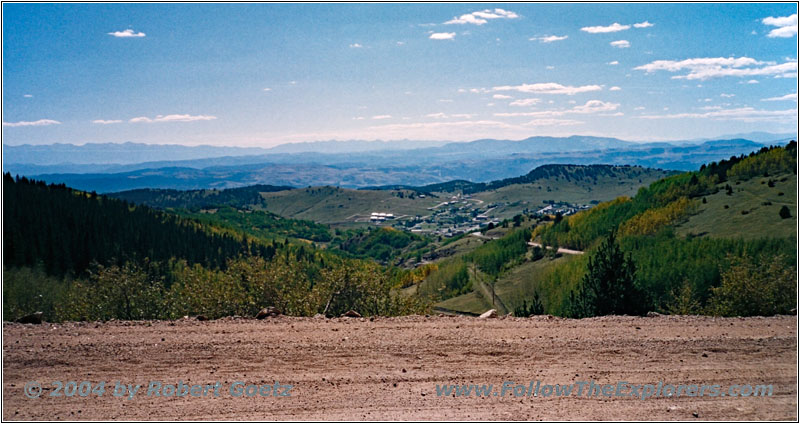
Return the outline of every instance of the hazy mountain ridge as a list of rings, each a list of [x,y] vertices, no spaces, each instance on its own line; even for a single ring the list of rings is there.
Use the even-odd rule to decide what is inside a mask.
[[[707,141],[699,144],[637,143],[608,138],[575,136],[562,138],[534,137],[519,141],[503,140],[481,140],[408,150],[386,150],[357,153],[282,153],[204,158],[176,161],[165,160],[132,164],[61,165],[22,165],[10,163],[13,158],[5,157],[4,172],[35,177],[49,182],[64,183],[83,190],[107,192],[144,188],[201,189],[210,188],[228,188],[259,184],[299,187],[328,185],[357,188],[394,185],[421,186],[458,180],[466,180],[477,183],[516,177],[544,164],[565,163],[580,165],[600,164],[613,165],[630,165],[677,170],[695,169],[703,164],[758,150],[762,144],[743,139]]]

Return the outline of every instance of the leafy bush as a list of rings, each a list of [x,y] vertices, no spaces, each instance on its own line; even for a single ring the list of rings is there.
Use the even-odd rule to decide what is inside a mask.
[[[56,307],[64,302],[65,296],[70,284],[68,280],[58,278],[50,276],[40,266],[33,268],[3,268],[3,280],[2,284],[3,298],[3,321],[11,321],[21,317],[38,311],[43,313],[43,319],[47,321],[53,321],[57,318]]]
[[[708,313],[715,315],[728,316],[744,316],[786,314],[797,307],[797,275],[794,266],[786,267],[784,258],[780,256],[767,257],[763,256],[756,257],[733,256],[731,260],[732,264],[730,268],[722,274],[722,284],[718,287],[712,288],[712,294],[708,308]]]
[[[450,259],[439,264],[438,269],[430,274],[424,284],[419,287],[422,294],[439,299],[446,299],[470,292],[472,288],[466,263],[460,258]]]

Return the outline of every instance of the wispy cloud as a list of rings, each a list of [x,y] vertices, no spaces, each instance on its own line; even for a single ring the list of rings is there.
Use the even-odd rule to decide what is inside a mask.
[[[655,25],[647,21],[643,21],[645,22],[637,23],[636,23],[632,25],[636,28],[646,28],[654,26]]]
[[[272,90],[271,88],[267,87],[268,88],[264,88],[263,91],[268,92]]]
[[[703,80],[720,77],[731,76],[740,77],[747,76],[768,75],[785,76],[789,77],[796,76],[797,70],[797,61],[790,61],[780,64],[772,62],[759,61],[750,57],[728,58],[719,57],[717,58],[695,58],[678,61],[668,60],[659,60],[634,68],[649,73],[660,71],[665,71],[674,73],[680,71],[688,71],[687,75],[678,75],[671,77],[674,79]]]
[[[100,119],[102,120],[93,120],[92,123],[95,124],[106,125],[122,123],[124,121],[120,120],[104,120]]]
[[[606,102],[599,100],[588,100],[585,104],[572,107],[571,109],[565,109],[529,112],[505,112],[495,113],[494,116],[501,117],[524,117],[553,118],[573,114],[591,114],[616,111],[621,104],[616,103]]]
[[[56,120],[46,119],[41,119],[36,121],[29,121],[7,122],[3,122],[2,125],[8,127],[17,127],[36,126],[40,126],[57,125],[62,123]]]
[[[475,114],[468,114],[464,113],[454,114],[448,114],[440,112],[438,113],[433,113],[425,115],[427,118],[442,119],[452,118],[461,119],[467,119],[471,118],[475,116]]]
[[[585,27],[581,28],[581,31],[592,33],[609,33],[622,31],[630,29],[631,25],[622,25],[618,23],[613,23],[612,25],[606,26],[593,26]]]
[[[106,33],[109,35],[119,38],[141,38],[146,36],[146,34],[142,32],[136,32],[132,29],[127,29],[122,31],[117,31]]]
[[[729,93],[722,93],[721,92],[720,97],[726,98],[730,98],[735,97],[735,94]]]
[[[797,102],[798,100],[798,94],[796,93],[791,93],[783,96],[775,97],[774,97],[762,99],[762,101],[793,101]]]
[[[611,42],[610,41],[610,45],[617,48],[628,48],[630,47],[630,43],[626,40],[619,40]]]
[[[516,91],[526,93],[557,94],[561,94],[572,95],[585,92],[597,91],[602,90],[602,87],[598,85],[572,86],[566,86],[556,83],[536,83],[534,84],[524,84],[513,86],[497,86],[492,88],[493,91]]]
[[[376,115],[371,118],[371,119],[376,120],[380,120],[389,119],[393,116],[389,115]]]
[[[169,115],[159,115],[154,118],[144,117],[136,117],[129,120],[130,123],[151,123],[174,122],[182,122],[205,121],[218,119],[215,116],[203,115],[173,114]]]
[[[580,121],[567,119],[546,119],[535,119],[523,124],[525,126],[564,126],[584,124]]]
[[[638,117],[644,119],[681,119],[690,118],[705,119],[724,120],[748,122],[785,122],[789,119],[797,119],[797,109],[777,110],[760,110],[749,107],[743,107],[741,108],[716,110],[703,113],[684,113],[660,115],[643,115]]]
[[[622,89],[618,86],[613,86],[609,88],[609,91],[619,91]]]
[[[778,27],[770,31],[767,35],[767,37],[774,38],[788,38],[797,35],[798,29],[798,18],[796,14],[784,17],[768,17],[763,19],[762,22],[765,25]]]
[[[350,48],[363,48],[363,45],[362,45],[358,43],[354,43],[349,45]]]
[[[31,94],[24,94],[23,97],[26,98],[32,98],[35,97]]]
[[[455,38],[456,34],[455,32],[446,32],[444,33],[432,33],[429,37],[430,39],[435,40],[451,40]]]
[[[615,60],[615,61],[608,62],[607,65],[612,65],[612,66],[620,64],[619,63],[619,62]]]
[[[569,37],[566,35],[562,36],[550,35],[548,36],[536,37],[528,39],[531,41],[539,41],[542,43],[550,43],[567,39]]]
[[[532,106],[537,104],[541,102],[541,99],[535,98],[530,98],[526,99],[523,99],[515,100],[508,105],[513,106],[519,106],[523,107]]]
[[[488,9],[474,12],[456,17],[443,23],[447,25],[454,24],[465,24],[482,25],[493,19],[514,19],[519,17],[516,13],[497,8],[493,10]]]
[[[494,94],[492,97],[495,99],[501,99],[499,100],[508,99],[512,99],[513,97],[508,95],[498,94]]]

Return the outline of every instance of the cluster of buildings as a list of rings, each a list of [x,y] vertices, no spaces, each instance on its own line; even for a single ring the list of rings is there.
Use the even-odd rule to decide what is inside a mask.
[[[554,216],[558,214],[565,216],[574,214],[580,211],[589,209],[591,205],[583,205],[561,204],[551,204],[541,209],[537,210],[534,214],[536,216]]]
[[[379,223],[383,222],[387,220],[392,220],[395,218],[394,214],[390,213],[376,212],[372,212],[370,216],[370,222],[375,223]]]

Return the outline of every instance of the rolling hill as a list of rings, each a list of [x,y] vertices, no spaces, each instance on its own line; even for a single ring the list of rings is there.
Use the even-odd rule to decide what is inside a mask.
[[[519,141],[503,140],[482,140],[433,146],[423,143],[412,149],[398,150],[389,143],[381,143],[382,149],[370,150],[363,143],[350,146],[357,151],[339,154],[330,144],[329,153],[299,152],[289,148],[244,156],[238,150],[227,155],[183,160],[171,159],[168,148],[159,160],[136,163],[63,163],[76,152],[66,153],[61,161],[41,152],[42,148],[20,153],[10,148],[4,158],[4,171],[71,186],[88,191],[111,192],[142,188],[200,189],[239,187],[256,184],[302,187],[326,185],[357,188],[404,185],[416,187],[464,179],[477,183],[514,178],[542,165],[557,163],[588,164],[625,164],[664,169],[691,170],[703,164],[760,149],[764,145],[744,139],[717,140],[700,143],[638,143],[614,139],[575,136],[563,138],[535,137]],[[38,162],[18,162],[22,160],[34,160],[37,154],[45,157]],[[148,150],[148,159],[155,155]]]
[[[587,272],[588,258],[596,254],[600,243],[611,230],[618,232],[620,249],[633,260],[636,268],[636,286],[647,294],[648,309],[667,313],[760,314],[771,310],[780,313],[788,308],[786,301],[765,297],[774,295],[781,299],[785,290],[765,286],[753,292],[744,287],[725,291],[718,288],[723,284],[761,284],[783,286],[787,275],[792,275],[796,286],[796,273],[792,267],[796,260],[797,220],[797,142],[791,142],[785,146],[762,149],[758,152],[704,165],[697,171],[669,176],[654,182],[631,197],[622,197],[568,217],[559,222],[545,221],[534,223],[533,239],[546,245],[564,246],[587,251],[578,255],[535,256],[531,251],[524,261],[511,263],[495,279],[487,278],[480,266],[469,282],[473,289],[457,296],[440,298],[437,307],[447,311],[474,314],[493,307],[509,312],[536,294],[542,301],[546,313],[571,317],[571,299]],[[462,261],[473,267],[467,250],[450,257],[439,257],[439,262]],[[493,284],[498,299],[493,306],[484,288],[488,284]],[[730,303],[735,293],[748,293],[744,303]],[[789,305],[794,304],[794,294],[788,293]],[[441,281],[435,271],[428,279]],[[485,240],[484,244],[495,244],[501,240]]]

